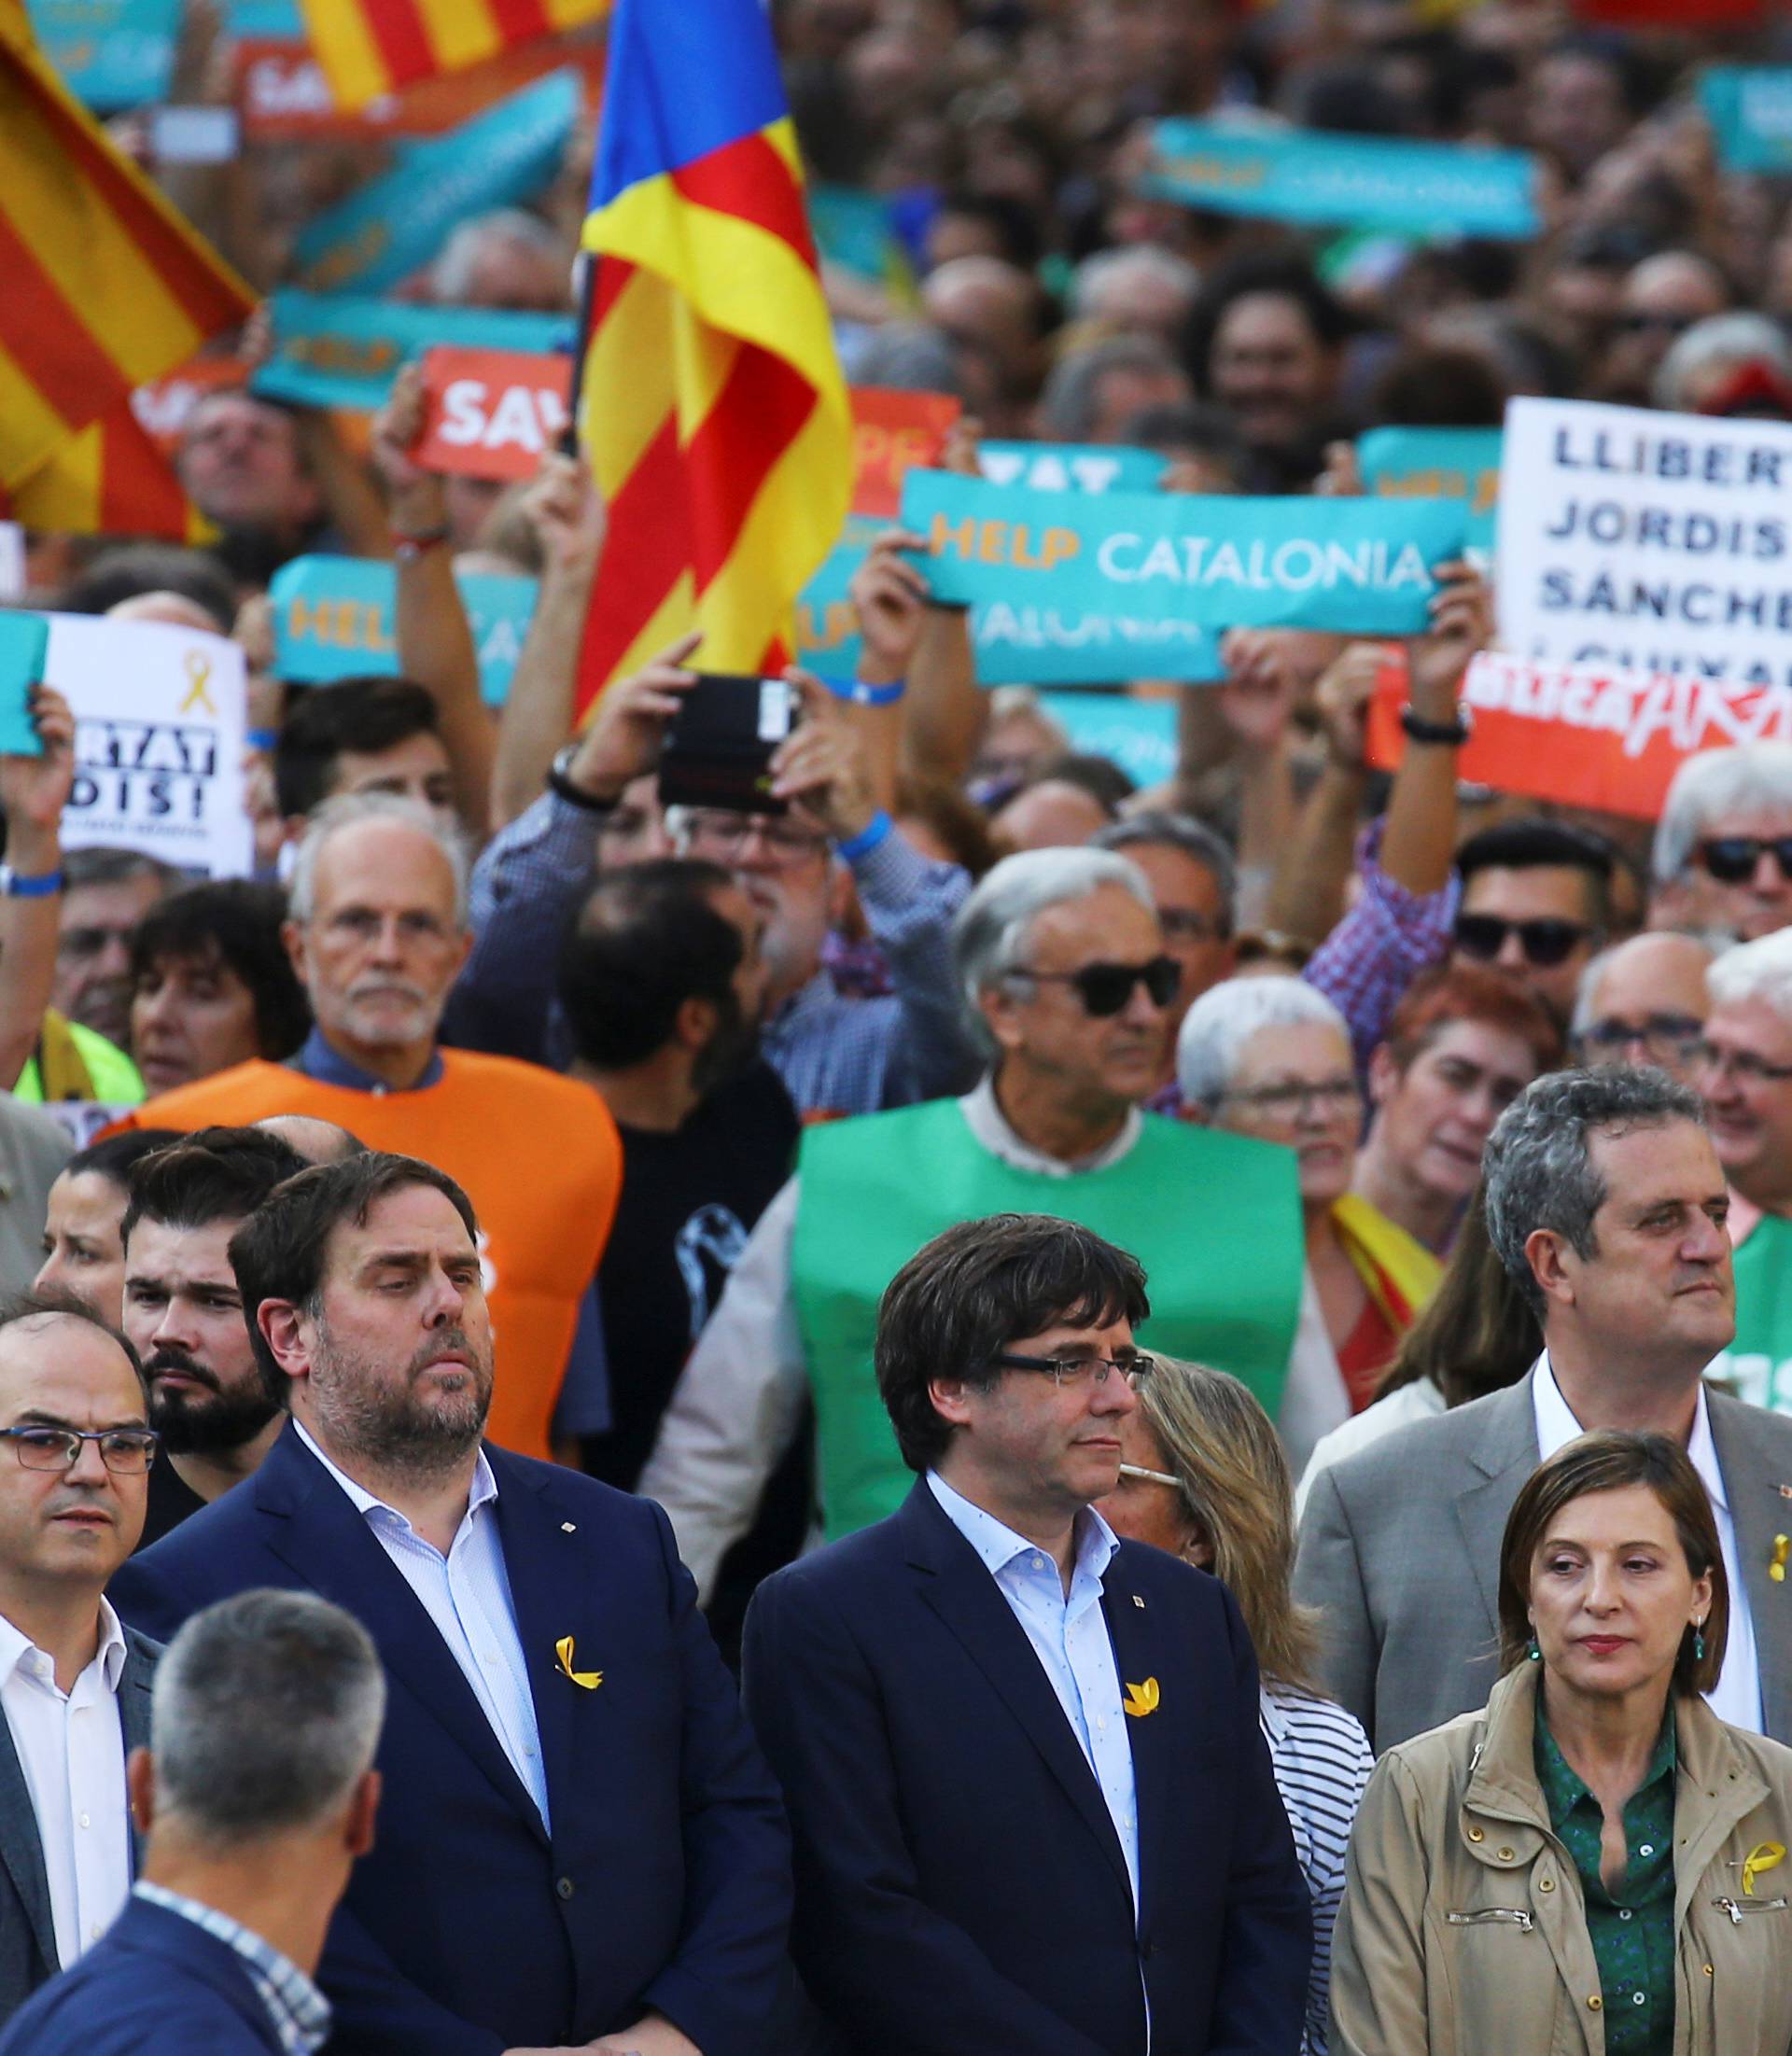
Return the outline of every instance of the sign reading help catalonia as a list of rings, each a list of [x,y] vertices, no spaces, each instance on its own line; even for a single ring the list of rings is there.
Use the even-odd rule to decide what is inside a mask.
[[[975,608],[979,678],[995,683],[985,654],[1011,648],[1030,657],[1030,668],[1009,674],[1049,683],[1148,677],[1193,680],[1212,679],[1212,636],[1231,627],[1281,626],[1401,637],[1424,632],[1438,566],[1463,554],[1468,520],[1463,503],[1439,500],[1272,498],[1162,495],[1031,493],[933,471],[916,471],[905,482],[903,524],[928,538],[931,554],[919,559],[935,601]],[[1055,664],[1065,650],[1084,660],[1073,673]]]

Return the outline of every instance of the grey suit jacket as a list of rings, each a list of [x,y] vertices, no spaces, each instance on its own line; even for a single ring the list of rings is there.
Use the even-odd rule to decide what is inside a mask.
[[[1326,1690],[1360,1718],[1378,1753],[1485,1703],[1498,1673],[1497,1591],[1501,1540],[1511,1505],[1539,1459],[1530,1375],[1516,1386],[1434,1419],[1413,1423],[1332,1466],[1315,1480],[1302,1520],[1295,1578],[1295,1599],[1322,1612],[1322,1676]],[[1711,1426],[1727,1491],[1757,1648],[1765,1733],[1792,1743],[1792,1584],[1769,1578],[1776,1534],[1792,1532],[1792,1420],[1708,1390]]]
[[[60,1969],[46,1869],[34,1807],[7,1722],[0,1715],[0,2025],[35,1991]],[[151,1680],[161,1645],[125,1627],[126,1657],[117,1688],[125,1752],[149,1743]],[[133,1872],[138,1867],[142,1851],[133,1823],[132,1830]]]

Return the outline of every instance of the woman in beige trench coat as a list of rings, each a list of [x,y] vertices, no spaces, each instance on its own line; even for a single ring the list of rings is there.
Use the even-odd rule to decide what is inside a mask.
[[[1600,1433],[1570,1444],[1532,1476],[1513,1507],[1502,1548],[1499,1603],[1505,1671],[1486,1708],[1393,1748],[1377,1766],[1357,1816],[1334,1945],[1332,2056],[1789,2056],[1792,2022],[1792,1750],[1721,1723],[1702,1699],[1721,1671],[1729,1608],[1720,1545],[1705,1490],[1681,1446],[1660,1435]]]

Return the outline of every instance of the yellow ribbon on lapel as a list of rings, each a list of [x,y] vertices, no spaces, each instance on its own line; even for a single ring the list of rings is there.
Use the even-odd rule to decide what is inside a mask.
[[[581,1688],[595,1690],[603,1683],[602,1671],[581,1671],[574,1669],[574,1638],[569,1635],[557,1641],[554,1646],[558,1671]]]
[[[1155,1676],[1146,1678],[1141,1685],[1127,1684],[1124,1710],[1127,1715],[1142,1718],[1156,1711],[1159,1704],[1160,1695],[1158,1683]]]
[[[1758,1844],[1748,1853],[1743,1867],[1743,1892],[1745,1896],[1754,1896],[1757,1878],[1759,1874],[1776,1867],[1785,1859],[1786,1853],[1785,1845],[1768,1839]]]

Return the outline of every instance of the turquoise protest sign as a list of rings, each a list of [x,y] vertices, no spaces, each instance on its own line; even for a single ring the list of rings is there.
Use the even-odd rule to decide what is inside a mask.
[[[1729,173],[1792,173],[1792,67],[1712,66],[1702,71],[1699,82],[1699,101],[1714,133],[1720,164]]]
[[[1172,119],[1157,122],[1153,134],[1153,163],[1139,184],[1142,193],[1197,208],[1309,226],[1330,226],[1521,240],[1538,233],[1535,159],[1524,152],[1306,131],[1241,129],[1200,120]]]
[[[936,601],[972,607],[979,676],[985,682],[1095,682],[1139,677],[1202,680],[1218,675],[1212,638],[1231,627],[1273,625],[1396,637],[1423,632],[1435,585],[1433,566],[1461,555],[1466,540],[1466,506],[1448,500],[1258,498],[1202,496],[1033,494],[931,470],[914,470],[904,482],[902,524],[929,538],[930,553],[918,558]]]
[[[890,205],[885,198],[867,190],[827,183],[812,184],[806,195],[811,228],[821,259],[860,280],[913,297],[914,286],[912,268],[895,231]]]
[[[1115,763],[1143,789],[1173,778],[1177,768],[1177,704],[1172,698],[1142,699],[1113,691],[1056,689],[1039,694],[1041,705],[1064,729],[1075,752],[1102,756]]]
[[[875,517],[850,514],[838,542],[799,596],[796,610],[796,653],[800,663],[828,678],[848,679],[857,676],[862,645],[857,615],[849,595],[850,584],[874,538],[889,524]]]
[[[169,95],[184,0],[27,0],[28,16],[42,48],[73,92],[90,108],[106,113],[158,103]]]
[[[1467,546],[1491,557],[1494,545],[1503,435],[1501,428],[1468,429],[1389,427],[1371,430],[1356,444],[1359,466],[1366,492],[1381,497],[1454,499],[1467,503]]]
[[[394,626],[397,573],[391,565],[371,560],[309,554],[290,561],[276,573],[268,590],[274,615],[275,674],[288,683],[319,684],[363,674],[395,675],[399,669]],[[479,663],[482,694],[488,706],[503,705],[536,602],[537,581],[526,577],[456,573],[456,582],[468,613]]]
[[[294,404],[366,411],[380,407],[399,368],[435,343],[543,354],[571,347],[571,317],[478,308],[441,307],[359,297],[329,297],[283,288],[270,298],[274,354],[251,378],[252,391]]]
[[[393,287],[433,259],[461,220],[530,198],[553,181],[576,126],[582,103],[579,74],[567,69],[529,86],[446,133],[398,146],[395,167],[307,226],[293,246],[299,283],[309,291],[377,293]]]
[[[41,614],[0,610],[0,754],[42,756],[44,748],[29,715],[30,690],[43,679],[49,625]]]
[[[1157,487],[1169,467],[1168,459],[1152,451],[1123,446],[1059,444],[1020,441],[985,441],[979,447],[979,462],[984,477],[996,484],[1023,486],[1034,490],[1071,490],[1094,493],[1115,491],[1150,491]]]

